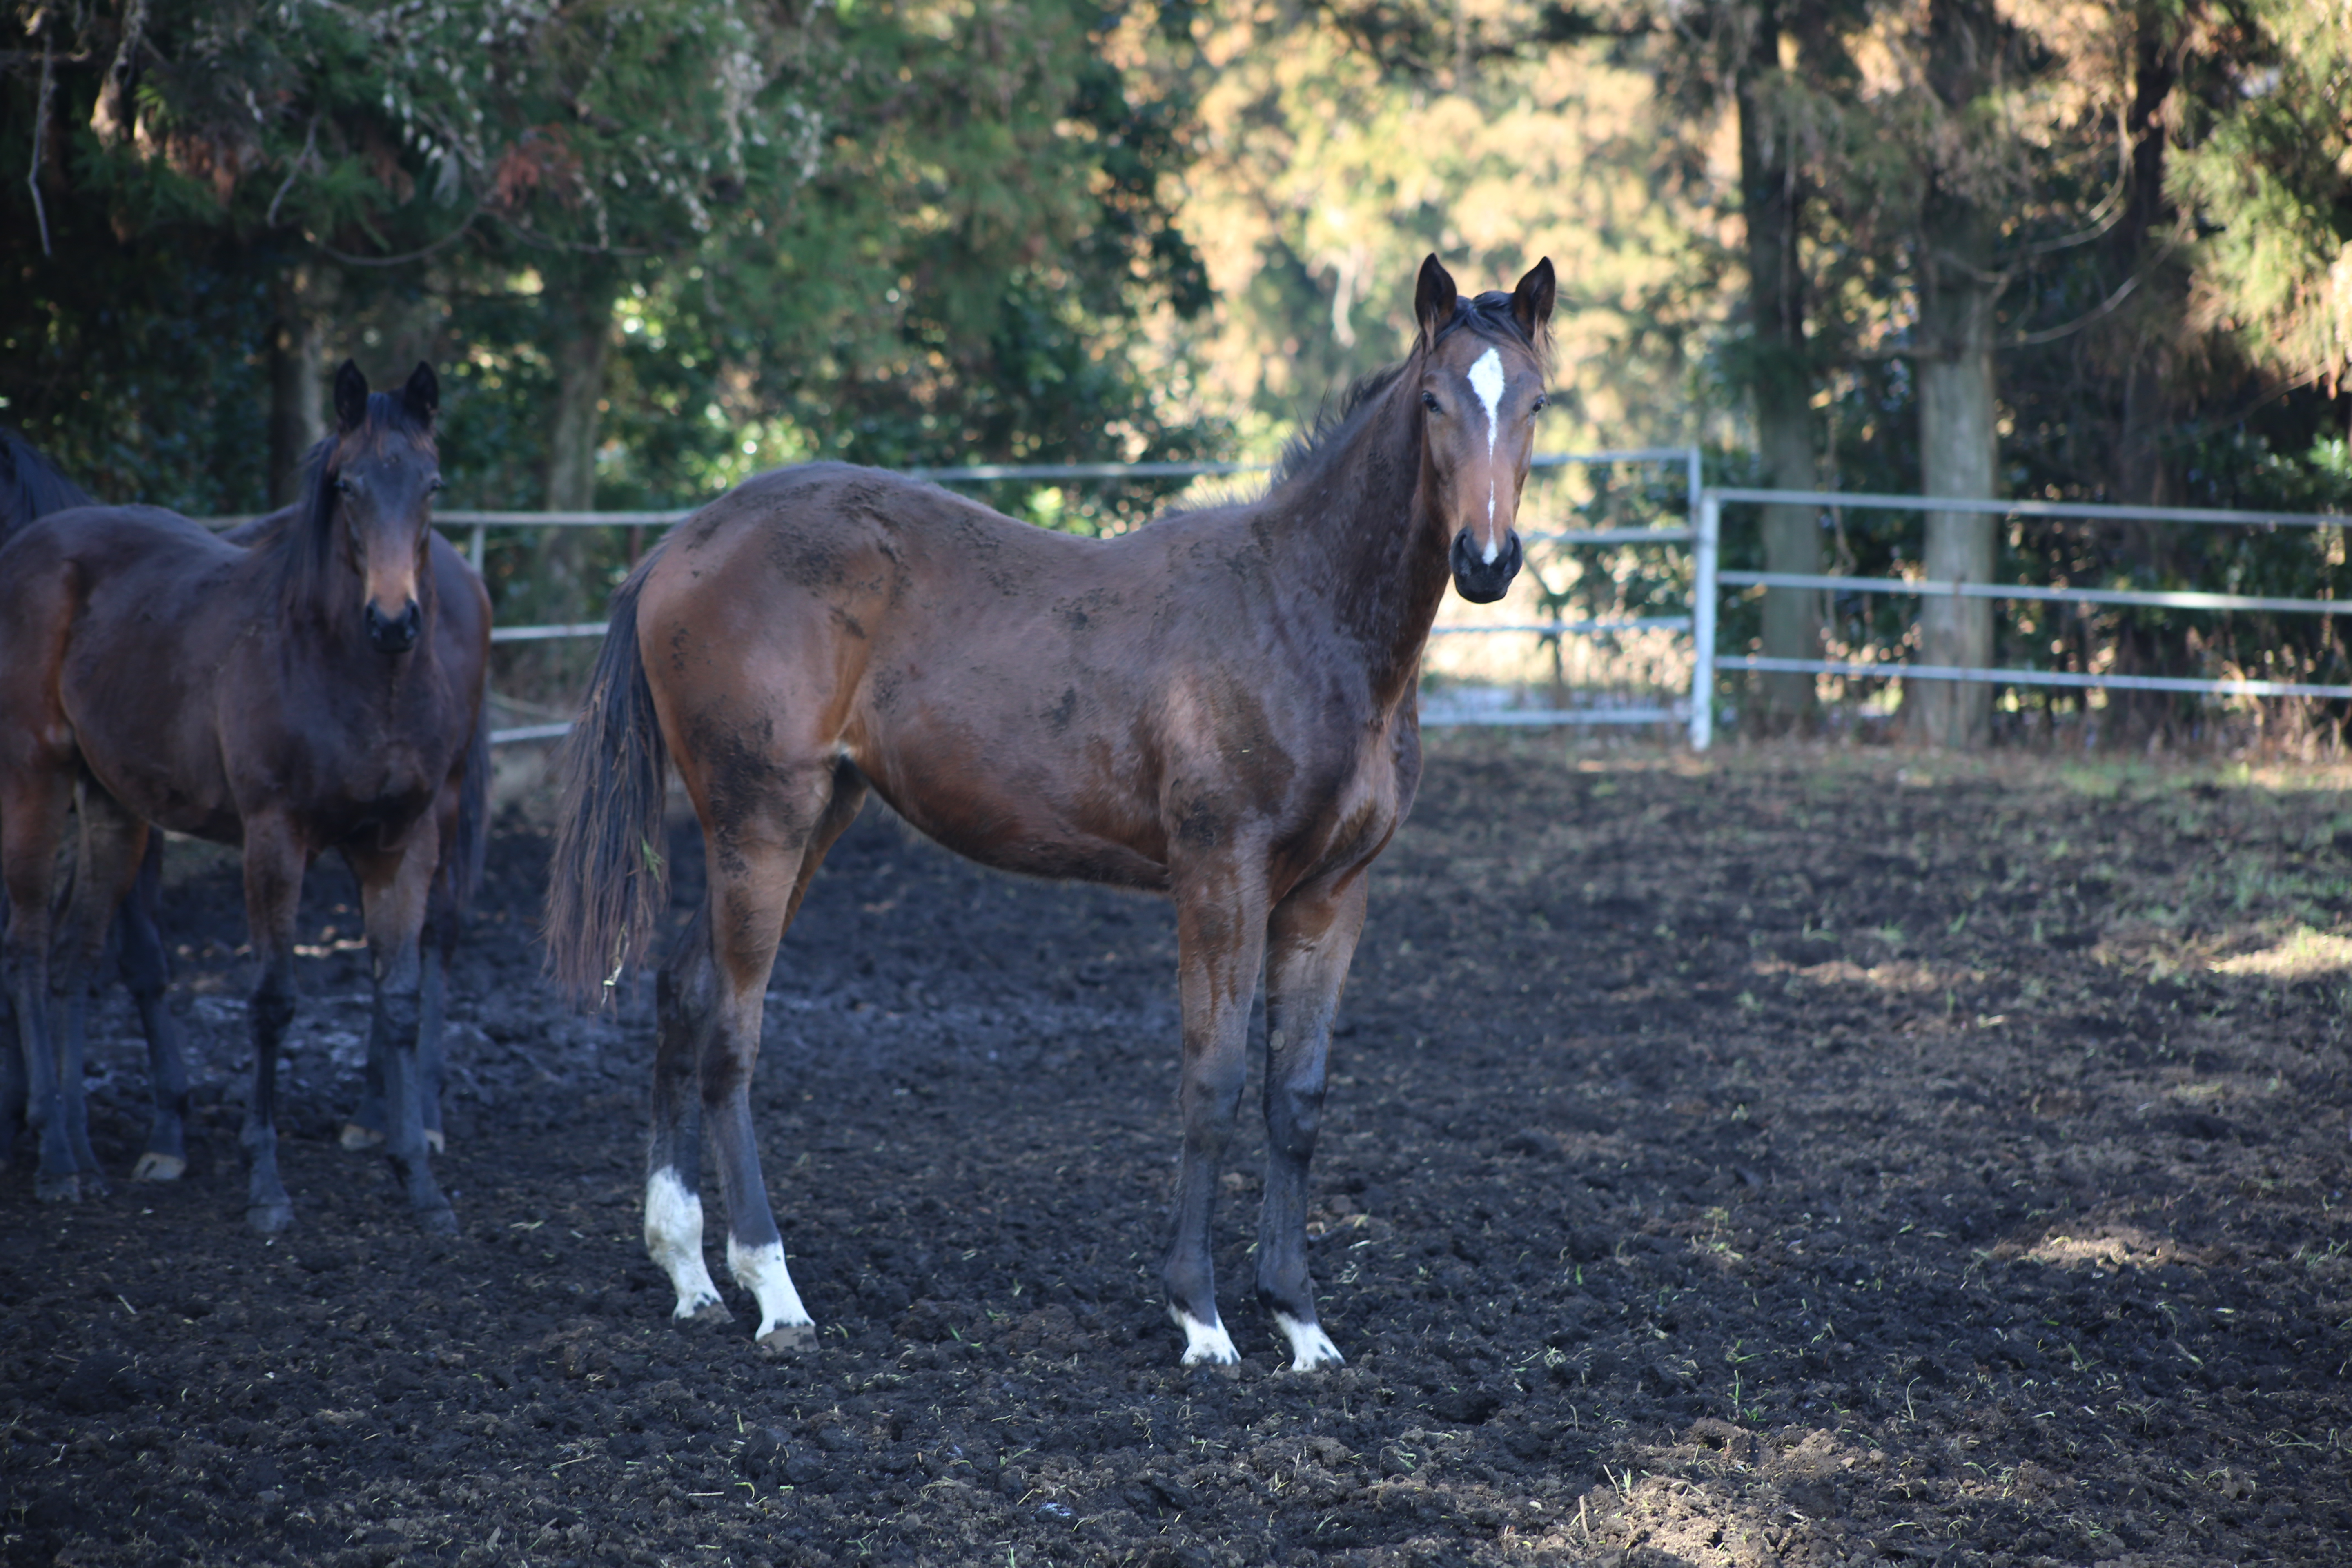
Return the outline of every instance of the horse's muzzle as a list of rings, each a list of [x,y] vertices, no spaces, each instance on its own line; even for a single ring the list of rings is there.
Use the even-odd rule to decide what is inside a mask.
[[[385,617],[371,600],[365,606],[364,616],[369,640],[379,650],[389,655],[406,652],[415,645],[421,631],[421,606],[415,599],[410,599],[400,615],[393,617]]]
[[[1469,530],[1456,533],[1451,550],[1451,563],[1457,592],[1466,600],[1483,605],[1501,599],[1517,575],[1523,560],[1523,549],[1516,531],[1507,534],[1504,544],[1492,562],[1483,560],[1474,547]]]

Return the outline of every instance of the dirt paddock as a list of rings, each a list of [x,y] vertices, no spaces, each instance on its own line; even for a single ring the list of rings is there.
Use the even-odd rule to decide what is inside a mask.
[[[167,915],[178,1005],[205,1063],[189,1177],[64,1209],[37,1205],[25,1168],[0,1176],[0,1551],[8,1563],[1348,1564],[2308,1563],[2352,1559],[2352,1211],[2347,1211],[2352,814],[2335,776],[1767,750],[1693,758],[1501,735],[1438,736],[1419,808],[1381,864],[1341,1024],[1316,1179],[1314,1258],[1345,1371],[1292,1376],[1247,1289],[1257,1136],[1225,1179],[1219,1264],[1239,1371],[1185,1370],[1150,1282],[1176,1142],[1172,920],[1160,903],[982,874],[870,813],[836,852],[777,966],[758,1096],[767,1171],[820,1344],[787,1360],[755,1351],[742,1299],[731,1328],[680,1327],[636,1238],[646,1034],[642,987],[617,1021],[568,1016],[540,985],[532,932],[545,842],[510,823],[456,976],[446,1184],[464,1227],[454,1241],[413,1233],[377,1161],[334,1143],[354,1090],[366,992],[346,878],[313,878],[282,1155],[299,1228],[271,1242],[245,1231],[236,1145],[244,1027],[236,872],[221,858],[176,849]],[[99,1152],[121,1173],[138,1148],[144,1073],[129,1008],[110,999],[93,1048]],[[698,891],[690,836],[674,846],[685,896]]]

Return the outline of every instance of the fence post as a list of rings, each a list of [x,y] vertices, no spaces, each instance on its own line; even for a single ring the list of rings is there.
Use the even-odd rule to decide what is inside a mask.
[[[1693,613],[1694,664],[1690,701],[1689,737],[1693,751],[1705,752],[1711,746],[1716,666],[1716,633],[1721,500],[1709,492],[1700,499],[1694,552]]]
[[[486,574],[486,546],[487,526],[477,522],[470,531],[469,553],[473,566],[478,575]]]

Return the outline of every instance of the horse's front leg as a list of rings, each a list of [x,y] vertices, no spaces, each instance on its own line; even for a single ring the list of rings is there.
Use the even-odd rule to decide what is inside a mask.
[[[1290,1345],[1294,1372],[1340,1364],[1344,1358],[1319,1325],[1304,1233],[1308,1167],[1317,1140],[1325,1089],[1328,1039],[1335,1010],[1365,917],[1366,882],[1360,869],[1342,878],[1301,888],[1276,907],[1269,921],[1266,967],[1268,1039],[1264,1105],[1268,1134],[1268,1159],[1256,1262],[1256,1290]]]
[[[1162,1278],[1172,1318],[1188,1336],[1182,1364],[1233,1364],[1240,1359],[1217,1310],[1212,1253],[1212,1225],[1215,1188],[1234,1127],[1245,1072],[1247,1027],[1264,953],[1265,913],[1262,894],[1253,881],[1220,868],[1215,873],[1181,880],[1177,889],[1180,983],[1183,1040],[1179,1100],[1184,1135]]]
[[[384,1150],[419,1227],[430,1234],[455,1235],[458,1222],[433,1174],[425,1126],[421,1035],[425,1021],[422,940],[437,850],[437,831],[432,817],[415,823],[400,849],[345,852],[360,882],[364,923],[372,957],[373,1002],[370,1051],[383,1064]]]
[[[254,1081],[240,1140],[248,1176],[247,1224],[259,1234],[273,1234],[290,1227],[294,1212],[278,1171],[275,1110],[278,1055],[298,1005],[292,952],[301,887],[310,854],[292,824],[278,814],[253,814],[245,819],[243,866],[249,939],[257,973],[247,1013],[254,1054]]]
[[[436,1155],[446,1150],[440,1103],[444,1085],[446,974],[454,952],[461,917],[448,894],[446,875],[436,875],[421,943],[420,1021],[418,1034],[419,1094],[426,1145]],[[362,1071],[360,1102],[342,1126],[339,1140],[342,1148],[355,1152],[373,1148],[384,1142],[387,1126],[387,1058],[373,1032]]]

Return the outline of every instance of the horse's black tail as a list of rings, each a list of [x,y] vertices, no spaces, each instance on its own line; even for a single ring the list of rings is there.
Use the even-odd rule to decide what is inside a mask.
[[[15,431],[0,426],[0,542],[5,542],[15,531],[43,515],[74,507],[98,504],[96,499],[66,478],[47,457]]]
[[[625,583],[614,597],[611,618],[583,705],[559,759],[562,795],[545,919],[550,971],[559,986],[583,1002],[601,1001],[620,971],[641,956],[667,899],[664,810],[668,759],[638,647],[636,606],[646,572],[659,556],[657,550]]]

